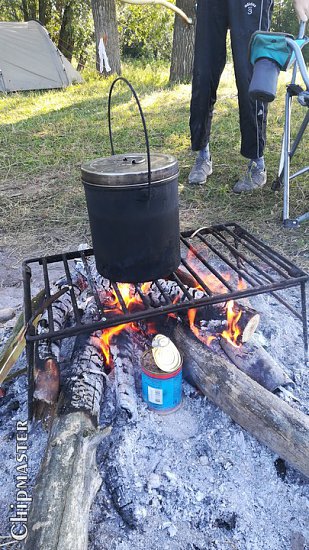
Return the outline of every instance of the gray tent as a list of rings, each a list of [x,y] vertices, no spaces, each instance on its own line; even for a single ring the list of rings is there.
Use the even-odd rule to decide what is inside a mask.
[[[74,82],[82,82],[81,76],[73,67],[52,42],[46,30],[39,22],[31,21],[25,23],[13,22],[0,22],[0,92],[8,92],[24,90],[63,88]]]

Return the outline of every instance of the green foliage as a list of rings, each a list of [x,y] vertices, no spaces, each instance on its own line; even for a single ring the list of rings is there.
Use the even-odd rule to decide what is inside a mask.
[[[23,14],[20,0],[0,0],[0,6],[1,20],[4,21],[22,21],[23,19]]]
[[[157,60],[162,59],[169,59],[171,54],[174,17],[173,12],[160,6],[135,6],[118,3],[118,27],[120,39],[121,52],[124,57],[136,58],[153,59]]]

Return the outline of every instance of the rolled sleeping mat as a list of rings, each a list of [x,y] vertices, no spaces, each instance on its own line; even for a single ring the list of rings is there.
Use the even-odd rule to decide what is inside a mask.
[[[249,94],[251,99],[266,102],[271,102],[275,99],[276,95],[278,79],[280,68],[278,64],[269,58],[261,58],[256,61],[254,65],[252,78],[249,87]]]

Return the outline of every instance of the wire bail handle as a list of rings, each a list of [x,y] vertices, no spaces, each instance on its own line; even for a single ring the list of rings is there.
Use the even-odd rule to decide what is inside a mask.
[[[108,104],[108,120],[109,134],[111,149],[111,154],[115,156],[115,151],[114,149],[112,132],[111,121],[111,104],[112,92],[115,85],[119,80],[125,82],[130,89],[136,101],[142,121],[145,136],[145,140],[147,152],[148,174],[148,197],[150,196],[151,184],[151,167],[150,152],[148,135],[146,125],[145,118],[137,95],[132,85],[126,78],[122,77],[117,77],[114,81],[111,86],[109,93]]]

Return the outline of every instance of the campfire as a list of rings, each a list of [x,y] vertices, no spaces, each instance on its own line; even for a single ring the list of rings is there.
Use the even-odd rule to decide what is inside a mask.
[[[261,317],[250,305],[248,297],[269,292],[303,322],[305,353],[308,347],[304,303],[301,314],[282,298],[280,290],[294,286],[299,287],[303,296],[307,275],[236,224],[227,224],[185,233],[181,236],[182,258],[180,267],[167,278],[138,284],[116,283],[105,278],[97,272],[92,250],[88,249],[62,255],[29,260],[24,263],[25,310],[28,322],[27,349],[29,364],[29,415],[53,422],[47,455],[51,457],[58,442],[67,439],[62,452],[80,453],[77,477],[84,474],[88,459],[95,469],[95,449],[100,438],[97,426],[101,399],[110,376],[114,381],[119,414],[129,421],[138,419],[137,402],[140,397],[139,381],[144,353],[150,348],[154,334],[165,334],[174,342],[183,357],[185,377],[241,425],[308,476],[308,446],[304,433],[308,431],[307,420],[270,392],[292,385],[292,381],[283,370],[259,344],[254,335]],[[59,366],[62,339],[76,336],[70,371],[61,387]],[[33,271],[42,273],[45,287],[45,304],[33,312],[31,305],[31,279]],[[83,509],[77,507],[76,513],[82,515],[85,531],[90,506],[98,487],[98,480],[92,479],[87,486],[88,493]],[[44,529],[30,530],[28,548],[44,547]],[[128,524],[134,526],[135,519],[130,515],[119,493],[112,499],[120,514],[124,513]],[[44,472],[39,479],[35,502],[46,498],[47,484],[52,482]],[[53,286],[50,282],[49,266],[56,263],[63,267],[63,276]],[[72,475],[63,457],[56,468],[63,468],[64,492],[68,490],[66,482]],[[33,505],[30,525],[42,521],[42,507]],[[82,442],[70,443],[70,433],[86,435]],[[44,514],[52,514],[54,502],[48,498]],[[286,444],[288,431],[290,437],[293,430],[291,446]],[[42,312],[36,329],[34,323]],[[295,428],[295,422],[306,429]],[[79,533],[80,538],[85,538],[85,533]]]

